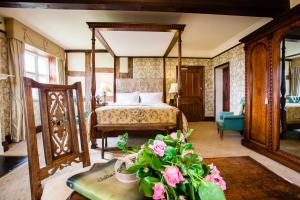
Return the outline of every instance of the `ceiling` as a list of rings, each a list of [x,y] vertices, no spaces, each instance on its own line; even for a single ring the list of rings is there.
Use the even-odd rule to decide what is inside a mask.
[[[174,32],[152,32],[130,31],[99,31],[105,40],[111,48],[116,56],[155,56],[159,57],[164,55],[171,41],[174,36]]]
[[[152,12],[116,11],[77,10],[58,10],[36,9],[4,8],[0,8],[0,15],[4,17],[13,17],[31,28],[45,36],[65,49],[91,49],[91,32],[88,28],[86,22],[117,22],[146,23],[175,24],[187,24],[182,36],[182,55],[186,57],[212,57],[237,44],[240,39],[271,20],[270,18],[235,16],[220,15],[200,14],[172,13]],[[168,37],[156,35],[149,35],[145,38],[144,34],[134,37],[125,34],[117,34],[106,37],[113,41],[120,41],[113,44],[119,51],[124,53],[124,43],[131,43],[131,48],[135,48],[141,51],[141,53],[146,54],[147,45],[156,46],[150,51],[162,51]],[[177,45],[175,45],[169,56],[177,56]],[[101,49],[105,48],[97,41],[96,48]]]

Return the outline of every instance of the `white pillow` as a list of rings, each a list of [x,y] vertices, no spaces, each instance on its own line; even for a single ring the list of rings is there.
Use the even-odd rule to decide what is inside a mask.
[[[235,116],[242,115],[243,111],[243,106],[244,105],[240,104],[236,107],[236,111],[235,109],[234,114]]]
[[[116,103],[119,104],[130,105],[134,104],[138,104],[139,102],[139,94],[138,92],[134,92],[132,93],[117,93],[116,96]]]
[[[155,104],[162,103],[162,93],[158,92],[160,93],[140,93],[141,103],[144,104]]]

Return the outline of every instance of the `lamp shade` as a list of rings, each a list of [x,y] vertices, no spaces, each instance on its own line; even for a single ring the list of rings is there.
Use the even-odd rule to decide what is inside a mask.
[[[102,93],[103,92],[107,93],[105,92],[111,92],[111,88],[109,84],[105,82],[105,84],[104,82],[101,86]]]
[[[177,87],[177,83],[171,83],[171,86],[169,92],[170,94],[175,93],[179,92],[178,91]]]

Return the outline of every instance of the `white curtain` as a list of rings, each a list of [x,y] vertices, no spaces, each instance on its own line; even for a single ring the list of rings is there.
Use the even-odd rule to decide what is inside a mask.
[[[291,86],[290,91],[291,91],[290,94],[292,96],[300,96],[300,67],[292,67],[290,68],[291,74],[291,80],[290,85],[291,83],[290,88]]]
[[[13,39],[8,39],[8,60],[9,74],[15,75],[10,80],[11,87],[12,93],[11,98],[12,102],[11,115],[11,135],[14,142],[18,142],[24,140],[25,140],[25,126],[23,92],[23,85],[22,87],[24,72],[24,66],[25,44],[19,40]]]

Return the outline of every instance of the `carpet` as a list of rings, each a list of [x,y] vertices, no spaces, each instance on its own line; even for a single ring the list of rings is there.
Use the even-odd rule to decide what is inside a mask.
[[[234,200],[248,199],[249,200],[256,199],[271,200],[295,200],[300,199],[300,187],[297,186],[287,181],[281,177],[277,175],[253,159],[247,156],[243,156],[241,157],[230,157],[214,158],[204,159],[205,163],[209,164],[214,163],[220,171],[222,176],[226,182],[227,188],[225,192],[227,199]]]
[[[0,156],[0,178],[24,163],[27,162],[27,156]]]
[[[231,200],[295,200],[300,199],[300,187],[293,184],[280,177],[250,157],[248,156],[243,156],[239,157],[231,157],[209,158],[203,159],[206,164],[214,163],[220,171],[222,176],[226,182],[227,188],[225,192],[226,199]],[[75,192],[74,191],[68,200],[88,200],[84,197]]]

